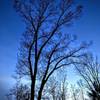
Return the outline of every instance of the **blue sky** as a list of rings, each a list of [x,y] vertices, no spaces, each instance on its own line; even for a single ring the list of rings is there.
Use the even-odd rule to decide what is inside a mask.
[[[0,0],[0,83],[5,84],[12,84],[8,81],[10,80],[12,81],[11,75],[13,75],[17,61],[17,55],[19,43],[22,32],[24,32],[25,26],[23,22],[19,16],[18,15],[13,8],[11,0]],[[90,48],[90,49],[96,56],[97,54],[99,58],[100,56],[100,36],[100,0],[77,0],[78,3],[82,4],[84,8],[83,9],[83,13],[80,19],[76,21],[75,22],[71,27],[68,27],[68,33],[76,34],[78,36],[78,40],[81,41],[89,41],[93,40],[93,44],[94,43]],[[70,78],[72,74],[68,76]],[[72,78],[73,80],[74,82],[74,78]]]
[[[11,77],[11,75],[13,75],[15,68],[17,60],[17,54],[20,38],[21,34],[24,30],[24,23],[23,25],[22,21],[13,8],[11,0],[0,0],[0,83],[4,85],[4,84],[6,85],[7,84],[11,84],[12,81],[13,83],[12,79],[13,80]],[[10,79],[10,82],[9,81]]]

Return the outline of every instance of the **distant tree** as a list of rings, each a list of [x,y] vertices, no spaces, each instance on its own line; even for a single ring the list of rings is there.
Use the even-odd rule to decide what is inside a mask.
[[[67,83],[67,80],[65,76],[61,80],[59,80],[59,77],[56,76],[54,77],[53,75],[49,80],[47,83],[46,86],[44,90],[46,89],[45,93],[43,93],[43,96],[45,96],[44,98],[49,98],[48,100],[65,100],[68,99],[69,96],[68,96],[68,83]],[[45,94],[49,94],[45,96]],[[56,77],[56,78],[55,77]],[[56,78],[57,78],[57,79]],[[48,97],[47,97],[48,96]]]
[[[85,47],[85,45],[77,45],[73,46],[73,44],[75,41],[75,37],[70,35],[67,35],[66,32],[66,27],[70,25],[74,20],[78,18],[82,10],[82,6],[78,5],[78,6],[73,5],[73,0],[14,0],[14,6],[16,10],[20,15],[23,19],[26,25],[26,31],[25,31],[21,40],[21,44],[20,51],[18,55],[17,71],[16,69],[16,71],[19,76],[20,74],[20,77],[24,77],[28,76],[29,80],[30,78],[31,86],[31,100],[34,100],[36,96],[37,98],[37,100],[41,100],[43,90],[45,85],[50,77],[56,70],[61,68],[72,64],[72,60],[74,57],[74,59],[79,57],[83,54],[82,52]],[[36,88],[38,85],[38,91]]]
[[[77,86],[78,84],[80,91],[80,93],[81,97],[80,95],[81,100],[85,100],[85,96],[84,89],[83,90],[84,86],[83,82],[84,81],[80,80],[77,82]]]
[[[61,83],[60,92],[60,100],[64,100],[68,99],[68,89],[67,85],[68,85],[66,76],[62,79]]]
[[[71,85],[71,93],[72,97],[71,95],[72,100],[79,100],[79,89],[76,88],[75,85]]]
[[[76,65],[76,68],[78,72],[80,75],[81,76],[82,76],[86,83],[86,85],[88,89],[88,93],[89,97],[93,100],[100,100],[100,65],[97,60],[97,59],[94,58],[92,54],[87,54],[89,55],[86,55],[80,59],[80,64]]]
[[[58,91],[59,87],[56,80],[55,79],[51,79],[49,82],[50,86],[49,87],[49,93],[51,96],[52,100],[57,100],[58,93],[59,89]]]
[[[55,79],[51,79],[51,81],[49,81],[50,86],[49,87],[49,94],[51,95],[52,99],[53,100],[66,100],[68,97],[67,92],[68,94],[67,90],[68,90],[67,84],[68,85],[67,81],[65,75],[63,79],[59,81],[58,81]],[[59,80],[59,78],[57,79]],[[66,99],[66,97],[67,97],[67,98]]]
[[[21,81],[17,81],[16,85],[10,90],[9,94],[7,94],[7,96],[8,100],[30,100],[30,91],[29,87],[26,86],[28,85],[24,85],[19,82]]]

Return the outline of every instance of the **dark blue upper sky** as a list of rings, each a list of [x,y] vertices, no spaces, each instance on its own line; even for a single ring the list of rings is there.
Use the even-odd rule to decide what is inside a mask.
[[[10,80],[11,80],[11,76],[13,73],[14,72],[17,60],[17,55],[19,43],[22,32],[24,32],[25,25],[24,24],[21,19],[18,15],[13,8],[11,0],[0,0],[0,83],[7,83],[9,79]],[[100,41],[100,0],[76,0],[81,4],[82,4],[84,8],[83,10],[83,14],[81,18],[75,22],[72,26],[68,28],[68,32],[77,35],[79,40],[86,41],[88,41],[93,40],[94,43],[92,47],[91,45],[91,50],[92,50],[94,54],[98,55],[100,57],[99,51],[100,51],[99,43]]]

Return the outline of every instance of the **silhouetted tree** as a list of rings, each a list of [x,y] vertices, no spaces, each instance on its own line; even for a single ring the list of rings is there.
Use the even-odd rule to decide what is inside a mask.
[[[84,87],[83,81],[81,80],[80,79],[77,83],[79,87],[80,91],[81,98],[80,96],[81,100],[85,100],[85,94],[83,89]]]
[[[79,89],[76,88],[75,85],[71,85],[71,88],[72,100],[78,100],[79,98]]]
[[[15,86],[10,90],[9,94],[7,94],[8,100],[26,100],[30,100],[30,89],[27,85],[23,85],[22,82],[21,84],[19,80],[18,80]],[[9,98],[10,98],[11,99],[9,99]]]
[[[51,79],[49,82],[50,86],[49,87],[49,93],[51,96],[52,100],[57,100],[58,93],[59,89],[58,91],[58,85],[56,80],[55,79]]]
[[[82,52],[81,52],[85,47],[86,46],[82,45],[79,46],[75,44],[75,48],[73,45],[75,38],[74,36],[68,35],[66,33],[66,26],[68,26],[77,18],[78,18],[81,12],[82,8],[83,7],[79,5],[77,6],[73,5],[73,0],[14,0],[14,6],[16,10],[20,15],[23,19],[26,24],[26,30],[23,35],[21,42],[20,53],[19,51],[18,57],[18,61],[17,68],[16,72],[22,77],[28,76],[31,82],[31,100],[34,100],[36,95],[38,100],[41,100],[43,90],[46,83],[51,75],[58,69],[65,66],[72,64],[71,59],[80,57],[82,54]],[[38,86],[38,90],[36,90],[36,86]]]
[[[83,78],[87,84],[87,87],[89,91],[88,90],[88,94],[92,100],[100,100],[100,65],[97,60],[96,58],[95,60],[92,54],[87,54],[89,55],[86,55],[80,59],[80,64],[79,65],[75,65],[78,72]]]
[[[54,78],[49,81],[49,85],[50,83],[49,88],[49,93],[51,96],[50,100],[52,97],[52,100],[64,100],[68,99],[68,97],[67,92],[68,94],[67,89],[68,91],[67,87],[68,89],[67,85],[68,85],[65,75],[63,79],[62,77],[62,80],[58,81],[60,79],[58,78],[57,80]],[[67,98],[66,99],[66,97],[67,97]]]
[[[68,86],[67,88],[68,83],[65,81],[67,81],[66,76],[62,79],[61,83],[60,92],[60,100],[64,100],[68,99],[67,90],[68,92]]]

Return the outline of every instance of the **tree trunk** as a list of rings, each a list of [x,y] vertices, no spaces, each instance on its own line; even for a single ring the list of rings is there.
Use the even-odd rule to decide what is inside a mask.
[[[31,100],[34,100],[34,94],[35,96],[34,91],[34,85],[32,81],[31,86]]]
[[[36,80],[37,68],[38,64],[37,53],[37,36],[38,38],[37,33],[36,31],[35,36],[35,62],[34,69],[34,73],[33,77],[31,77],[32,82],[31,85],[31,100],[34,100],[35,96],[35,86]]]
[[[45,84],[45,82],[43,82],[38,93],[38,100],[41,100],[42,96],[42,92]]]

